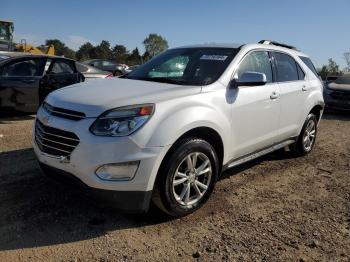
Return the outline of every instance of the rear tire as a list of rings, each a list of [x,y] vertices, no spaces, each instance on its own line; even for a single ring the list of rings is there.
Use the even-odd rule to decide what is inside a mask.
[[[310,113],[307,117],[305,121],[301,132],[296,143],[290,146],[290,149],[293,154],[297,156],[303,156],[311,152],[315,144],[316,139],[317,135],[317,125],[318,121],[316,115],[312,113]]]
[[[164,160],[159,170],[153,193],[153,201],[157,207],[173,217],[179,217],[187,215],[198,209],[207,201],[213,190],[219,173],[219,162],[214,148],[207,142],[201,139],[195,138],[188,138],[180,141],[176,143],[175,148]]]

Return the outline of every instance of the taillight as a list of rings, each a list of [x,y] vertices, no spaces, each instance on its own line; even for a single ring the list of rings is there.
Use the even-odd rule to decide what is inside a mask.
[[[111,73],[109,74],[104,78],[110,78],[114,77],[113,73]]]

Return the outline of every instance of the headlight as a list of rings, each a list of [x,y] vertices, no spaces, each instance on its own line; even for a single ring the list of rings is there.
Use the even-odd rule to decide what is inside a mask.
[[[144,105],[139,105],[123,107],[110,110],[103,114],[94,122],[90,128],[90,130],[94,135],[103,136],[125,136],[129,135],[137,130],[147,122],[152,115],[154,111],[155,107],[153,104],[148,104]]]

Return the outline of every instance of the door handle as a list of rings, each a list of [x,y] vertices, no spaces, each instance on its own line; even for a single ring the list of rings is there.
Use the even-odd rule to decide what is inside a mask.
[[[305,91],[303,92],[308,91],[308,89],[306,85],[303,85],[302,87],[302,91]]]
[[[36,81],[33,79],[26,79],[22,80],[22,82],[30,84],[30,83],[34,83]]]
[[[271,101],[272,100],[276,100],[275,99],[279,98],[279,94],[278,93],[274,91],[270,96]]]

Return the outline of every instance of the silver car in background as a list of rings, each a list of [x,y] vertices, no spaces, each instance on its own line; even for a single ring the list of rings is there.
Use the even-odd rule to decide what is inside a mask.
[[[77,62],[76,63],[76,67],[78,71],[84,75],[86,81],[94,79],[102,78],[113,77],[113,75],[109,72],[101,70],[95,67],[84,64]]]

